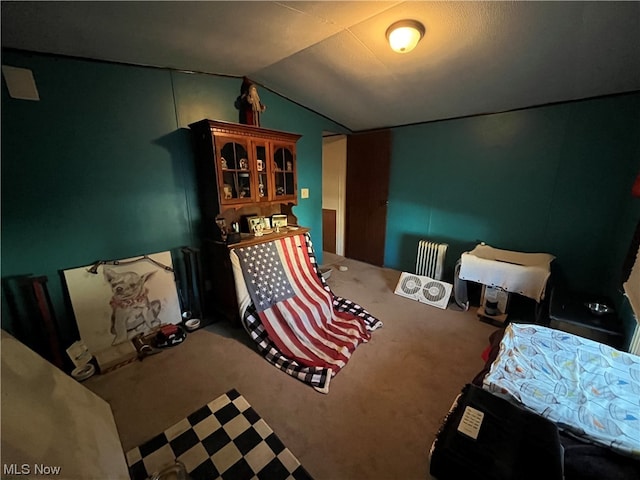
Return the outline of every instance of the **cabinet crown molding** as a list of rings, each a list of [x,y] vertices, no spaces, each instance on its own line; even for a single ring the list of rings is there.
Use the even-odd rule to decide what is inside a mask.
[[[223,134],[250,136],[257,138],[262,138],[272,140],[286,140],[296,142],[303,135],[289,132],[242,124],[217,120],[204,119],[188,125],[190,128],[196,130],[207,128],[213,133],[225,133]]]

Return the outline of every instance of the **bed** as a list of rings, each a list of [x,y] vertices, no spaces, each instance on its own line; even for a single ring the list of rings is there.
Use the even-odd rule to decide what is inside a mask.
[[[541,325],[511,323],[506,328],[495,331],[490,337],[490,344],[485,352],[486,366],[470,383],[489,393],[555,424],[558,428],[563,449],[564,475],[565,480],[582,479],[640,479],[640,357],[585,338]]]
[[[488,373],[483,380],[483,389],[516,402],[561,426],[566,431],[585,441],[609,448],[620,453],[640,458],[640,357],[582,337],[539,325],[519,324],[510,324],[505,329],[498,353]]]
[[[250,246],[230,250],[242,325],[256,345],[258,352],[275,367],[322,393],[328,393],[331,379],[345,366],[358,346],[369,341],[371,333],[382,326],[382,322],[357,303],[334,294],[319,270],[310,236],[306,233],[280,238]]]

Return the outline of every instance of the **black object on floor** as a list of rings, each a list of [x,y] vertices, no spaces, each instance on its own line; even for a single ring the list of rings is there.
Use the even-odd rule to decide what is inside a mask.
[[[466,478],[496,480],[563,480],[563,454],[557,427],[547,419],[519,407],[472,384],[468,384],[463,389],[446,418],[432,446],[430,462],[430,474],[438,480],[461,479]]]
[[[622,325],[617,314],[613,309],[609,312],[600,314],[592,313],[588,306],[590,304],[596,304],[612,306],[612,301],[605,296],[579,292],[570,291],[558,288],[552,290],[549,308],[550,327],[607,344],[615,348],[621,348],[624,339]]]

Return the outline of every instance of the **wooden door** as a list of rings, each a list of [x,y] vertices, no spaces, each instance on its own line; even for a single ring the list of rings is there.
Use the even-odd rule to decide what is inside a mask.
[[[323,244],[323,251],[336,254],[336,233],[337,221],[336,223],[337,214],[336,210],[322,208],[322,212]]]
[[[391,145],[391,130],[380,131],[351,135],[347,137],[346,207],[345,212],[345,257],[379,266],[383,266],[388,197]]]

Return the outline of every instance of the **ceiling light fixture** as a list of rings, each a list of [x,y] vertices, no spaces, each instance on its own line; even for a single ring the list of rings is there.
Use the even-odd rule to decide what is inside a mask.
[[[386,37],[393,51],[400,53],[407,53],[414,49],[420,40],[424,35],[425,31],[425,27],[419,22],[415,20],[402,20],[392,24],[386,31]]]

